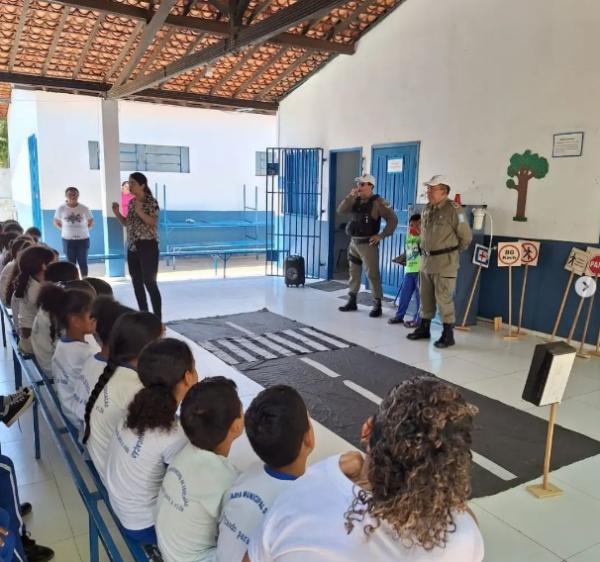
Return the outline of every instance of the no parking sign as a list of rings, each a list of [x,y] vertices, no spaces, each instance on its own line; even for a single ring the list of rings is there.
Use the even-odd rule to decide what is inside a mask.
[[[521,257],[521,246],[519,242],[511,242],[507,243],[498,243],[498,267],[513,267],[520,266],[522,262]]]
[[[585,273],[586,275],[591,276],[600,276],[600,249],[591,247],[587,247],[588,260],[587,267]]]

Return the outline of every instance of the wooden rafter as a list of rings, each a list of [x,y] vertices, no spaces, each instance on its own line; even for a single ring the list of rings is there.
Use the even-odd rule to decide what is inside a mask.
[[[140,76],[130,82],[112,88],[108,95],[112,98],[117,98],[133,94],[137,91],[153,87],[160,82],[206,64],[248,46],[260,44],[268,41],[276,35],[310,18],[322,15],[344,2],[344,0],[303,0],[281,10],[274,15],[252,26],[244,28],[239,34],[236,42],[223,40],[197,53],[186,56],[166,66],[162,69],[144,76]]]
[[[285,71],[269,84],[263,88],[256,94],[255,98],[260,99],[264,98],[267,95],[281,82],[293,73],[296,69],[309,60],[313,53],[309,51],[307,51],[288,67]]]
[[[269,8],[273,0],[265,0],[261,3],[258,3],[253,12],[249,17],[245,25],[250,25],[254,20],[268,8]]]
[[[130,35],[118,56],[113,64],[105,76],[105,80],[108,82],[113,75],[120,67],[127,55],[129,54],[134,43],[142,29],[145,24],[143,21],[138,21],[134,29]]]
[[[50,64],[53,58],[65,24],[70,11],[68,7],[64,7],[60,20],[54,33],[52,41],[42,69],[42,75],[46,75]]]
[[[106,15],[104,14],[100,14],[96,21],[90,34],[89,35],[72,75],[73,79],[77,77],[86,58],[89,50],[95,39],[105,19]]]
[[[185,93],[191,92],[193,89],[200,81],[205,75],[208,68],[208,66],[205,67],[201,69],[199,69],[193,79],[187,85],[185,89]]]
[[[153,15],[150,21],[146,26],[143,31],[135,51],[130,58],[122,73],[119,76],[116,82],[118,86],[128,80],[157,34],[167,18],[172,7],[176,4],[177,0],[162,0],[159,7]]]
[[[12,71],[16,58],[17,53],[25,23],[27,18],[28,11],[30,3],[30,0],[24,0],[15,38],[10,52],[9,62],[8,67],[9,71]]]
[[[331,39],[337,34],[345,30],[346,29],[359,18],[359,16],[368,10],[371,6],[371,2],[366,1],[361,4],[346,18],[340,21],[333,26],[327,35],[327,39]]]
[[[245,91],[249,86],[251,86],[258,77],[275,63],[287,50],[283,48],[280,48],[268,59],[253,72],[244,82],[239,85],[233,93],[233,97],[237,96],[241,92]]]
[[[112,0],[54,0],[55,2],[79,8],[86,9],[139,20],[146,22],[149,20],[149,12],[143,8]],[[354,54],[354,47],[350,45],[305,37],[293,33],[283,32],[271,38],[270,42],[303,48],[349,55]],[[191,16],[171,14],[166,18],[165,25],[201,32],[213,34],[225,37],[229,36],[231,29],[229,23],[210,19],[205,19]],[[249,26],[240,26],[239,31],[241,33],[247,30]],[[306,3],[311,0],[301,0]]]
[[[247,63],[250,58],[256,51],[260,47],[254,47],[242,55],[241,59],[227,72],[224,75],[211,89],[210,92],[212,94],[216,92],[233,76]]]

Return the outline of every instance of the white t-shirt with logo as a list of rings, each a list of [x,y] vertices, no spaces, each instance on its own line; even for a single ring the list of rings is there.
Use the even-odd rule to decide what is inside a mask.
[[[83,426],[84,421],[86,405],[92,391],[99,378],[106,366],[106,360],[98,353],[88,357],[81,370],[81,375],[74,383],[74,390],[77,396],[81,397],[81,402],[74,408],[74,414]]]
[[[75,383],[81,376],[81,371],[86,360],[100,350],[99,346],[93,341],[87,340],[83,342],[69,339],[65,337],[59,337],[51,364],[51,370],[54,380],[62,411],[69,421],[79,429],[81,425],[75,410],[85,405],[86,400],[75,392]]]
[[[37,312],[33,322],[31,339],[34,355],[39,365],[46,375],[50,375],[52,367],[52,359],[56,346],[56,340],[52,342],[51,335],[51,320],[48,312],[40,308]]]
[[[178,420],[171,431],[155,430],[146,431],[140,436],[122,425],[118,426],[110,441],[106,474],[106,483],[111,504],[122,525],[129,530],[142,530],[153,526],[158,495],[167,467],[176,455],[188,442],[187,438]]]
[[[96,401],[90,415],[90,434],[87,444],[89,454],[104,484],[106,485],[106,468],[107,458],[110,441],[117,427],[122,421],[132,399],[143,386],[135,370],[125,366],[119,366],[103,389]]]
[[[66,240],[70,240],[89,239],[89,234],[88,221],[93,218],[91,212],[85,205],[79,204],[74,207],[70,207],[66,204],[62,204],[57,210],[54,218],[60,220],[62,224],[61,233],[62,238]]]
[[[217,561],[241,562],[247,550],[250,537],[261,527],[265,516],[277,496],[283,491],[294,485],[296,478],[273,470],[258,462],[240,475],[226,495],[220,522],[217,550]]]
[[[158,545],[165,562],[215,562],[216,556],[217,532],[224,496],[233,483],[237,475],[234,467],[226,458],[209,451],[198,449],[189,443],[175,458],[167,470],[159,496],[155,528],[158,539]]]
[[[250,540],[249,557],[252,562],[364,562],[368,561],[387,562],[482,562],[484,553],[483,539],[474,519],[468,513],[458,513],[454,515],[456,531],[448,534],[448,542],[445,548],[436,548],[430,551],[417,547],[408,548],[394,538],[392,530],[385,522],[372,534],[367,537],[362,527],[370,522],[368,516],[363,523],[357,522],[349,535],[344,526],[346,513],[355,496],[355,484],[342,473],[339,464],[340,456],[336,455],[312,466],[305,476],[297,480],[293,487],[281,493],[266,516],[264,524]]]

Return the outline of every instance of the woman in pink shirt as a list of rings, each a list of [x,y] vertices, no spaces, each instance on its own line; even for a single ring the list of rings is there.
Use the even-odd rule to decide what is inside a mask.
[[[121,186],[121,212],[123,216],[127,216],[129,204],[134,197],[131,193],[129,187],[129,181],[124,181]]]

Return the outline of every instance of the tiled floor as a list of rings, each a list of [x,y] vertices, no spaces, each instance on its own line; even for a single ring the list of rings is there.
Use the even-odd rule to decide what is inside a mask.
[[[536,408],[520,399],[533,347],[539,340],[532,335],[518,342],[507,342],[483,325],[468,333],[457,333],[457,346],[441,352],[428,343],[406,341],[404,327],[387,325],[385,319],[369,319],[365,308],[342,321],[337,309],[340,292],[329,293],[310,289],[287,289],[279,278],[254,278],[218,280],[165,280],[161,283],[166,320],[211,316],[257,310],[266,307],[273,311],[317,327],[401,361],[422,368],[450,381],[542,417],[548,416],[548,410]],[[567,560],[571,562],[600,562],[600,460],[599,456],[563,468],[552,474],[551,480],[565,491],[563,497],[547,500],[536,500],[521,486],[495,496],[478,499],[471,504],[484,534],[487,562],[545,562]],[[34,502],[34,513],[27,521],[35,539],[54,548],[59,562],[87,561],[87,515],[67,470],[46,428],[42,422],[43,458],[38,462],[34,461],[31,422],[31,414],[26,414],[20,427],[0,428],[2,450],[13,458],[16,464],[22,499]],[[566,398],[558,409],[558,424],[600,440],[600,359],[578,360],[567,389]],[[243,401],[247,404],[260,387],[197,346],[195,351],[201,376],[220,374],[236,378]],[[317,446],[313,461],[350,446],[323,427],[317,427]],[[12,366],[8,356],[0,352],[0,393],[13,390]],[[241,439],[232,452],[233,460],[242,467],[249,461],[249,445]],[[133,304],[133,295],[129,283],[115,283],[115,293],[125,304]]]

